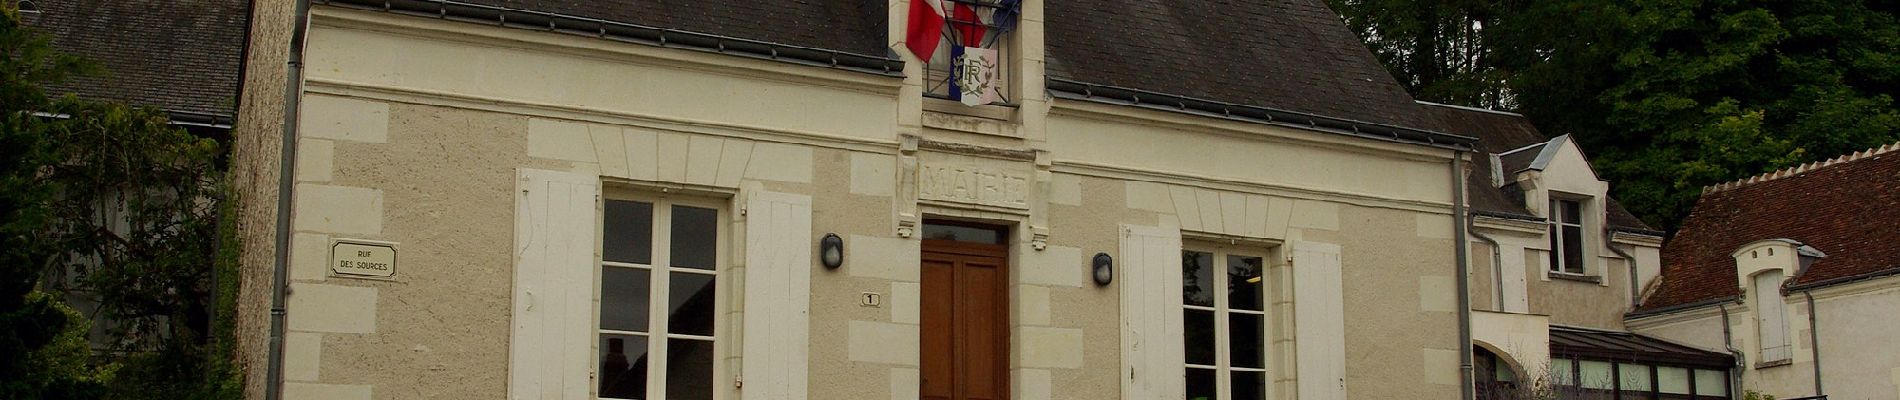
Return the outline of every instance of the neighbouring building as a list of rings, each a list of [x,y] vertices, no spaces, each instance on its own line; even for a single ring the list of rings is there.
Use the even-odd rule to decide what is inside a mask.
[[[1474,138],[1446,133],[1433,111],[1414,102],[1322,1],[1184,2],[1149,0],[943,2],[951,27],[924,33],[945,42],[929,63],[907,53],[911,1],[746,2],[583,2],[528,0],[315,0],[305,26],[291,1],[258,0],[234,162],[242,200],[245,284],[241,326],[252,397],[303,399],[511,398],[822,399],[1228,399],[1457,398],[1470,342],[1460,336],[1460,183]],[[1654,233],[1619,240],[1611,205],[1571,144],[1559,138],[1532,169],[1509,171],[1531,203],[1491,222],[1520,266],[1508,317],[1543,311],[1556,323],[1617,328],[1616,313],[1582,311],[1540,296],[1626,300],[1628,280],[1614,246],[1654,249]],[[1547,278],[1542,264],[1544,201],[1552,189],[1583,196],[1585,265],[1576,279]],[[294,161],[278,158],[283,133],[294,133]],[[287,193],[288,224],[277,224],[280,193]]]
[[[6,2],[19,8],[21,21],[50,38],[54,49],[89,60],[100,69],[94,74],[77,76],[44,88],[49,96],[73,95],[84,100],[115,102],[131,106],[153,108],[168,114],[172,125],[200,137],[230,143],[245,44],[248,10],[243,0],[198,1],[183,6],[155,0],[93,1],[23,0]],[[93,322],[91,339],[96,351],[120,350],[110,332],[115,322],[101,318]],[[67,302],[86,315],[95,315],[100,302],[96,293],[76,289],[64,292]],[[110,218],[122,221],[124,216],[113,214]],[[66,118],[59,115],[45,115],[49,118]]]
[[[1736,355],[1742,388],[1782,398],[1900,399],[1900,343],[1892,333],[1900,320],[1900,224],[1894,217],[1900,199],[1900,143],[1883,147],[1706,188],[1684,224],[1663,250],[1661,283],[1646,303],[1628,318],[1627,325],[1637,332]]]
[[[1620,399],[1681,398],[1714,399],[1731,398],[1731,356],[1632,332],[1624,324],[1624,314],[1643,305],[1642,293],[1658,279],[1663,233],[1651,229],[1608,196],[1609,183],[1597,176],[1582,150],[1568,135],[1546,138],[1523,116],[1505,112],[1425,103],[1446,129],[1480,138],[1468,180],[1471,216],[1469,290],[1474,348],[1474,384],[1481,399],[1551,398],[1613,398]]]

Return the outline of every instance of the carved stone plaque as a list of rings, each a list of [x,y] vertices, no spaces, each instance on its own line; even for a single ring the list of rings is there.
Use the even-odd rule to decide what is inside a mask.
[[[1029,201],[1032,179],[1031,172],[975,164],[930,162],[926,161],[919,170],[918,199],[1027,210],[1030,206]]]

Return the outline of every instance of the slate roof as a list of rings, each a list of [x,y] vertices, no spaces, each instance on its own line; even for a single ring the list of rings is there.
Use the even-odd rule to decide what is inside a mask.
[[[1732,297],[1740,294],[1732,253],[1748,243],[1768,239],[1790,239],[1818,249],[1827,254],[1792,282],[1793,287],[1809,287],[1847,280],[1900,272],[1900,223],[1895,223],[1894,210],[1900,209],[1900,142],[1885,147],[1707,189],[1681,227],[1662,251],[1662,284],[1638,313]]]
[[[843,51],[869,55],[886,55],[887,5],[885,0],[776,1],[706,0],[650,0],[628,1],[566,0],[460,0],[456,2],[545,12],[617,22],[659,27],[807,47]],[[400,2],[415,3],[419,1],[409,0]]]
[[[1071,0],[1051,3],[1045,11],[1047,74],[1054,78],[1286,110],[1381,124],[1422,129],[1432,128],[1412,99],[1338,16],[1319,0],[1221,1]]]
[[[1576,357],[1588,359],[1679,364],[1715,368],[1726,368],[1733,365],[1733,355],[1707,351],[1639,334],[1557,326],[1551,326],[1549,331],[1550,353],[1554,356]]]
[[[54,38],[53,45],[63,51],[92,59],[106,69],[103,75],[78,78],[49,88],[49,94],[77,93],[82,98],[125,102],[134,105],[155,107],[168,112],[218,117],[228,120],[234,115],[242,53],[247,34],[248,2],[243,0],[35,0],[42,12],[24,15],[26,21]]]
[[[1512,113],[1420,102],[1419,109],[1443,132],[1479,138],[1476,150],[1484,154],[1473,157],[1472,169],[1467,177],[1469,191],[1467,196],[1470,209],[1474,214],[1542,221],[1524,207],[1521,193],[1511,190],[1490,185],[1492,162],[1489,155],[1521,150],[1501,157],[1506,177],[1530,164],[1545,143],[1552,139],[1546,137],[1524,116]],[[1612,229],[1649,234],[1658,234],[1614,200],[1610,198],[1606,218],[1607,223]]]

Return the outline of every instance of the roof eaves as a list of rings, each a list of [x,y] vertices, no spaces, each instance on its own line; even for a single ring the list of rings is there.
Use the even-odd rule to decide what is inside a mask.
[[[901,59],[726,36],[612,21],[555,13],[469,3],[451,0],[314,0],[319,4],[459,21],[493,23],[508,27],[593,37],[658,47],[683,49],[896,77],[903,76],[904,63]]]
[[[1430,102],[1415,99],[1415,103],[1423,105],[1449,108],[1470,111],[1518,117],[1523,117],[1523,115],[1518,113],[1475,107],[1463,106]]]
[[[1900,275],[1900,265],[1883,270],[1861,274],[1835,278],[1813,282],[1790,285],[1785,289],[1790,292],[1817,289],[1824,287],[1850,283],[1881,278],[1891,276]]]
[[[1624,314],[1626,319],[1635,318],[1670,313],[1709,306],[1727,302],[1734,302],[1740,300],[1740,296],[1731,295],[1699,301],[1655,308],[1656,309],[1639,310]]]
[[[1046,86],[1059,98],[1138,107],[1164,111],[1188,113],[1240,121],[1313,130],[1384,141],[1463,151],[1471,151],[1477,142],[1476,138],[1405,127],[1365,122],[1293,111],[1223,102],[1129,88],[1096,84],[1049,76]]]

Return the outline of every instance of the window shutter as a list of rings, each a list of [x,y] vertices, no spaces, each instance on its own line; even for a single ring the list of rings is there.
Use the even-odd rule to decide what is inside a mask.
[[[1754,284],[1755,310],[1761,356],[1760,362],[1770,362],[1790,359],[1792,353],[1788,335],[1785,306],[1780,288],[1783,274],[1777,270],[1756,274]]]
[[[593,281],[598,240],[597,235],[599,181],[596,175],[526,169],[521,169],[517,181],[515,264],[510,352],[509,395],[514,400],[592,398],[591,360],[593,320]]]
[[[1160,227],[1124,226],[1115,281],[1120,287],[1123,358],[1122,383],[1122,399],[1137,399],[1178,400],[1184,398],[1185,376],[1182,311],[1181,238],[1178,229]]]
[[[1295,318],[1296,362],[1298,395],[1302,399],[1345,399],[1344,375],[1345,365],[1343,314],[1343,285],[1339,245],[1302,241],[1292,243],[1292,268]]]
[[[760,191],[747,194],[745,229],[745,265],[742,375],[746,381],[741,391],[745,399],[799,400],[807,398],[807,386],[810,284],[814,246],[811,224],[811,201],[808,196]]]

